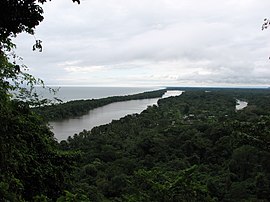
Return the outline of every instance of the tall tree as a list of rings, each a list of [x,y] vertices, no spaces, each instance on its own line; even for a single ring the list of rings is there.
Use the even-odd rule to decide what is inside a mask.
[[[50,0],[1,0],[0,3],[0,50],[4,47],[9,48],[10,41],[10,37],[13,37],[22,32],[26,32],[30,34],[34,34],[34,30],[39,23],[44,19],[43,15],[43,10],[41,5]],[[80,0],[71,0],[74,2],[80,3]]]
[[[31,201],[41,199],[45,200],[48,199],[56,200],[63,193],[65,186],[64,174],[70,167],[73,154],[67,154],[58,149],[57,143],[49,129],[37,115],[33,113],[27,99],[29,92],[22,88],[22,84],[28,85],[28,88],[32,88],[34,84],[41,81],[28,74],[24,73],[25,66],[16,65],[16,55],[12,53],[12,49],[16,47],[12,42],[12,38],[18,34],[24,32],[33,34],[36,27],[43,19],[43,10],[41,6],[48,0],[1,0],[0,3],[0,201]],[[11,97],[11,92],[16,90],[21,92],[23,96],[19,99],[15,99]],[[36,41],[34,48],[41,49],[41,41]],[[73,0],[73,2],[80,2]]]

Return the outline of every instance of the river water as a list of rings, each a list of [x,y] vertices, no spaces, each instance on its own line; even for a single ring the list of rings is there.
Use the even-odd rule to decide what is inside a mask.
[[[237,111],[240,110],[244,109],[246,106],[247,108],[248,102],[243,101],[239,100],[237,100],[236,109]]]
[[[152,99],[135,100],[120,102],[112,103],[89,111],[89,113],[85,115],[76,118],[72,118],[59,121],[50,122],[51,129],[55,136],[58,141],[64,140],[68,138],[68,136],[73,136],[76,132],[77,134],[85,129],[90,131],[93,127],[109,123],[113,120],[117,120],[129,114],[140,113],[144,110],[149,106],[157,105],[157,101],[161,98],[154,98]],[[172,96],[176,96],[182,94],[182,91],[168,91],[161,97],[164,98]]]

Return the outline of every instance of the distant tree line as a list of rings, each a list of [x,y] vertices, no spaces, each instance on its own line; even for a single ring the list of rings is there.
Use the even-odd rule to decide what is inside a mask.
[[[136,100],[142,99],[161,98],[162,96],[166,91],[166,89],[162,89],[160,90],[152,91],[141,93],[131,95],[119,96],[115,96],[104,98],[99,99],[77,100],[71,101],[64,103],[59,103],[57,104],[44,106],[35,108],[34,111],[41,115],[48,121],[57,120],[79,116],[83,115],[89,112],[89,110],[95,109],[95,108],[104,106],[111,103],[123,101]]]
[[[81,159],[78,159],[76,168],[71,175],[72,185],[69,191],[78,195],[73,198],[83,196],[90,201],[213,201],[269,201],[270,191],[270,114],[269,91],[253,90],[227,90],[221,89],[210,93],[199,89],[184,92],[181,96],[168,98],[159,100],[158,106],[150,107],[138,115],[129,115],[109,124],[94,128],[90,131],[84,131],[59,143],[62,149],[68,151],[78,151],[82,153]],[[236,99],[246,99],[249,103],[247,107],[239,111],[235,111]]]

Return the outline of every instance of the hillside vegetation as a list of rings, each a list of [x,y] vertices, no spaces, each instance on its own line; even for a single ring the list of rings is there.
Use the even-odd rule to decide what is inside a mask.
[[[0,202],[23,202],[27,201],[42,202],[85,202],[89,201],[96,202],[112,201],[119,202],[146,202],[155,201],[159,202],[228,201],[270,201],[270,95],[269,90],[207,89],[185,88],[183,95],[160,100],[157,106],[149,107],[140,114],[129,115],[109,124],[94,128],[90,131],[85,130],[79,134],[58,143],[47,125],[46,120],[62,119],[82,115],[90,110],[116,101],[160,97],[165,91],[158,91],[123,97],[114,97],[95,100],[77,101],[37,108],[32,107],[47,104],[47,100],[40,100],[33,90],[36,85],[44,86],[43,81],[32,76],[15,51],[14,37],[22,33],[34,34],[36,28],[44,19],[43,4],[50,1],[46,0],[0,0],[0,7],[0,195]],[[236,99],[248,101],[248,106],[239,112],[235,110]],[[43,51],[42,40],[34,38],[33,50]],[[12,92],[18,92],[17,96],[12,95]],[[71,0],[79,4],[80,0]]]
[[[186,90],[181,96],[158,100],[158,106],[150,107],[139,115],[129,115],[119,120],[103,126],[96,127],[90,131],[84,131],[74,137],[60,143],[62,149],[68,151],[80,151],[82,155],[77,162],[73,172],[70,176],[70,183],[69,192],[76,193],[73,197],[83,196],[91,201],[238,201],[269,201],[270,191],[270,114],[269,90],[215,90],[211,92],[205,92],[205,90]],[[239,111],[235,111],[236,99],[248,100],[248,107]]]
[[[165,201],[269,201],[270,188],[270,113],[269,90],[211,89],[186,89],[182,96],[160,99],[157,106],[149,107],[140,114],[129,115],[111,123],[94,128],[90,131],[84,131],[59,143],[55,142],[54,137],[40,116],[33,112],[27,103],[16,100],[10,100],[4,91],[0,101],[0,130],[1,134],[0,195],[1,201],[98,201],[128,201],[132,202]],[[236,99],[248,101],[248,106],[242,110],[235,111]]]

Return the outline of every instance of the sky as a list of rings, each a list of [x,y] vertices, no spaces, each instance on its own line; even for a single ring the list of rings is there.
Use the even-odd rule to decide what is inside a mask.
[[[264,19],[270,17],[270,0],[142,0],[82,0],[80,5],[69,0],[54,0],[43,5],[44,11],[44,20],[37,28],[34,36],[26,34],[20,34],[14,41],[17,45],[16,53],[23,58],[23,63],[29,67],[29,73],[44,80],[47,85],[109,86],[202,86],[247,87],[254,86],[261,87],[270,85],[270,30],[261,30]],[[32,47],[35,42],[35,38],[42,40],[43,52],[32,51]]]

